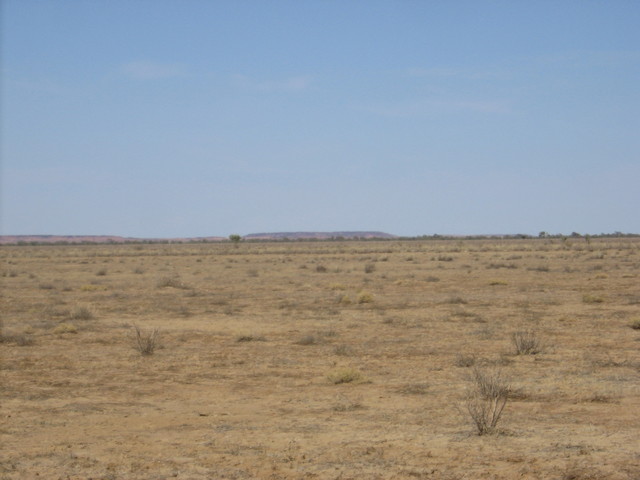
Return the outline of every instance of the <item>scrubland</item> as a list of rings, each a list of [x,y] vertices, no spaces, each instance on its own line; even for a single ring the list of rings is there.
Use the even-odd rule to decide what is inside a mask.
[[[640,239],[591,239],[445,240],[364,242],[301,242],[135,245],[1,246],[2,323],[0,348],[0,479],[559,479],[640,479]]]

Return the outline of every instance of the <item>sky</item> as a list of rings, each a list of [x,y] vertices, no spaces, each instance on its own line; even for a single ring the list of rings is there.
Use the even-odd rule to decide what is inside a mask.
[[[640,2],[633,0],[448,0],[1,0],[1,95],[0,100],[1,234],[116,235],[150,238],[211,236],[288,231],[381,231],[403,236],[537,233],[640,233]]]

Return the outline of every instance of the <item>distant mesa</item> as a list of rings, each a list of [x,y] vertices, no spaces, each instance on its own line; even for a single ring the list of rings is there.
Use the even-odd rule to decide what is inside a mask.
[[[382,232],[372,231],[339,231],[337,232],[287,232],[265,233],[256,233],[243,236],[244,240],[319,240],[342,239],[393,239],[398,237],[394,235]]]

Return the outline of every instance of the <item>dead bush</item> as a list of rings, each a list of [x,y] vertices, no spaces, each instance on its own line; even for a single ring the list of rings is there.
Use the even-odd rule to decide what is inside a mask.
[[[95,318],[95,314],[91,308],[87,306],[76,306],[69,314],[69,318],[72,320],[91,320]]]
[[[159,330],[156,328],[152,330],[144,332],[136,325],[133,326],[135,333],[135,347],[141,355],[145,356],[152,355],[156,349]]]
[[[507,381],[503,377],[499,370],[491,371],[484,371],[478,368],[474,368],[471,380],[472,385],[468,393],[466,404],[467,410],[476,428],[479,435],[486,435],[494,432],[498,423],[500,420],[510,394],[510,387]]]
[[[516,351],[516,355],[534,355],[541,352],[541,343],[535,331],[529,330],[515,332],[512,336],[512,338]]]

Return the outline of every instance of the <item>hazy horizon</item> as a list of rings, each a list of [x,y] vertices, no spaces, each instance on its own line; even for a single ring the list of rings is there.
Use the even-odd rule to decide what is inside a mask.
[[[0,235],[112,235],[143,238],[175,238],[275,232],[379,231],[401,236],[441,235],[640,232],[640,30],[640,2],[412,1],[199,1],[155,0],[94,2],[74,0],[52,2],[6,0],[2,2],[1,138],[2,176]]]

